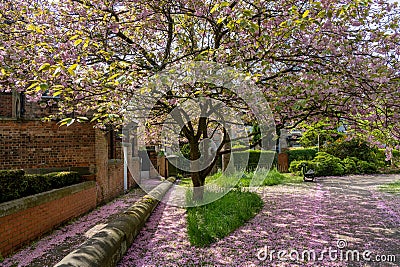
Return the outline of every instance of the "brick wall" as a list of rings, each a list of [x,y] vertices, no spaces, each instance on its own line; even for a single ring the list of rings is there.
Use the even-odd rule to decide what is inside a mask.
[[[104,198],[108,200],[116,197],[124,192],[124,178],[123,165],[123,161],[121,160],[117,162],[109,162],[108,167],[108,187],[107,194]]]
[[[85,167],[94,168],[95,162],[95,130],[91,124],[74,124],[68,127],[64,126],[60,127],[54,122],[28,121],[20,121],[0,120],[0,169],[11,169],[22,168],[26,169],[33,168],[51,168],[60,167],[64,168],[71,167]]]
[[[35,196],[8,202],[0,204],[0,253],[4,256],[14,251],[23,245],[49,231],[61,223],[85,213],[96,206],[96,187],[94,182],[87,182],[57,190],[46,192]]]
[[[96,181],[98,186],[97,189],[98,189],[97,193],[98,203],[104,202],[109,200],[123,193],[124,188],[123,187],[123,161],[121,158],[117,159],[109,159],[109,133],[104,132],[96,129],[95,140],[95,146],[96,168]]]
[[[11,118],[12,116],[12,94],[10,93],[0,93],[0,117],[4,117]]]
[[[26,100],[24,100],[24,113],[22,117],[26,119],[36,119],[43,118],[49,116],[58,112],[58,107],[56,103],[52,105],[48,106],[49,105],[45,105],[47,101],[45,100],[40,101],[42,102],[30,102]],[[44,107],[40,106],[44,104]]]

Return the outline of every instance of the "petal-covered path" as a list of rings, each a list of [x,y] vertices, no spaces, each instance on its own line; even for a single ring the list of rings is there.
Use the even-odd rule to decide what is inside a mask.
[[[258,190],[266,204],[257,216],[229,236],[206,248],[196,248],[190,245],[187,238],[184,209],[160,204],[156,209],[128,252],[119,265],[144,267],[157,266],[313,266],[400,266],[400,197],[377,191],[378,185],[400,179],[398,175],[379,175],[372,176],[326,177],[314,183],[306,183],[299,185],[294,185],[267,187]],[[389,260],[392,255],[396,257],[396,262],[376,262],[379,258]],[[280,258],[278,260],[278,250],[283,250]]]
[[[124,211],[128,207],[145,195],[145,192],[140,189],[133,189],[128,193],[110,202],[79,218],[67,225],[58,229],[21,250],[12,256],[5,259],[3,263],[0,263],[0,266],[36,266],[38,267],[53,266],[68,254],[88,239],[96,230],[113,217]]]

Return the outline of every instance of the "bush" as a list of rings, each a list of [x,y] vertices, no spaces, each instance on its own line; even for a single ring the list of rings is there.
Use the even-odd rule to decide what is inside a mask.
[[[340,176],[346,174],[371,174],[376,173],[378,168],[376,163],[364,161],[358,159],[354,157],[346,157],[345,159],[341,160],[338,158],[325,152],[319,152],[315,158],[311,161],[293,161],[290,165],[289,171],[298,175],[302,175],[302,164],[306,164],[307,170],[312,169],[316,172],[316,176]]]
[[[360,160],[359,162],[358,160],[357,167],[358,169],[361,174],[373,174],[377,172],[377,166],[373,163],[365,161]]]
[[[393,149],[392,152],[392,163],[396,163],[400,161],[400,151],[396,149]],[[378,159],[382,161],[385,161],[386,159],[386,149],[379,149],[379,152],[377,154]],[[391,162],[387,162],[388,164]]]
[[[307,170],[311,169],[316,170],[318,164],[312,161],[300,160],[295,160],[290,163],[289,172],[293,173],[297,175],[302,175],[302,168],[303,164],[306,164],[306,168]]]
[[[80,175],[76,172],[58,172],[54,173],[51,173],[44,175],[46,179],[51,184],[51,188],[55,189],[60,188],[74,184],[78,183],[82,180],[81,179]]]
[[[27,187],[26,186],[26,184],[23,179],[25,172],[22,170],[1,170],[0,173],[0,202],[5,202],[10,200],[13,199],[19,198],[22,192],[21,188]]]
[[[358,159],[354,157],[346,157],[342,162],[342,163],[344,166],[346,174],[357,174],[361,173],[358,168],[357,165]]]
[[[77,172],[63,172],[44,174],[27,174],[22,170],[8,170],[6,171],[0,171],[0,203],[20,198],[63,187],[78,183],[82,180],[80,176]]]
[[[371,146],[367,141],[358,138],[354,138],[347,141],[343,141],[339,140],[324,147],[323,150],[325,152],[341,159],[345,159],[347,157],[354,157],[360,160],[372,162],[376,163],[381,162],[382,164],[382,157],[380,156],[379,149]]]
[[[27,183],[27,186],[24,192],[23,196],[27,196],[32,195],[51,190],[51,185],[44,175],[36,174],[27,174],[29,175],[25,175],[24,179]]]
[[[317,163],[316,174],[318,176],[340,176],[345,174],[346,173],[345,168],[342,163],[340,158],[336,157],[325,152],[319,152],[313,161]]]
[[[289,163],[291,163],[293,161],[297,161],[306,160],[306,161],[314,159],[318,151],[318,149],[316,148],[304,148],[302,149],[294,149],[287,151],[287,153],[289,157]]]

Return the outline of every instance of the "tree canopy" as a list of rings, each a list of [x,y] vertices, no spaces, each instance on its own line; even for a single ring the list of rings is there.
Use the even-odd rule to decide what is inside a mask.
[[[153,75],[174,65],[195,61],[212,61],[241,70],[255,82],[270,104],[278,131],[284,127],[294,127],[304,121],[328,117],[333,120],[343,120],[358,131],[395,144],[400,137],[399,113],[400,79],[399,66],[400,46],[399,23],[400,13],[397,4],[375,0],[340,1],[334,0],[301,0],[251,1],[243,0],[221,1],[179,0],[169,1],[67,0],[63,1],[47,0],[5,0],[0,3],[0,90],[24,92],[31,101],[41,101],[42,94],[58,97],[59,117],[70,117],[63,122],[71,122],[73,118],[84,117],[102,124],[121,124],[123,111],[131,97],[143,93],[142,86]]]

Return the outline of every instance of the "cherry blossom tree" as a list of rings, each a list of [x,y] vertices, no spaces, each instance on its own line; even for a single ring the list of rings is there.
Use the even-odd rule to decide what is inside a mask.
[[[343,120],[356,129],[395,144],[400,136],[399,114],[398,110],[400,73],[399,58],[400,53],[399,12],[398,5],[378,0],[360,0],[354,1],[340,0],[303,1],[285,0],[268,1],[264,0],[201,1],[197,0],[154,1],[134,0],[129,1],[107,0],[68,0],[64,1],[44,0],[30,1],[17,0],[0,2],[0,82],[3,90],[21,90],[33,101],[40,101],[42,94],[58,96],[59,115],[67,117],[63,122],[70,123],[75,119],[95,121],[102,125],[123,123],[122,114],[128,104],[126,100],[143,93],[143,84],[153,75],[174,65],[195,61],[212,61],[236,68],[247,74],[261,89],[273,110],[278,136],[284,127],[294,127],[302,122],[326,117],[332,120]],[[229,102],[223,94],[210,94],[206,96]],[[165,97],[170,103],[183,96],[176,94]],[[158,114],[166,110],[160,108],[156,118],[164,118]],[[199,97],[192,93],[191,98]]]

